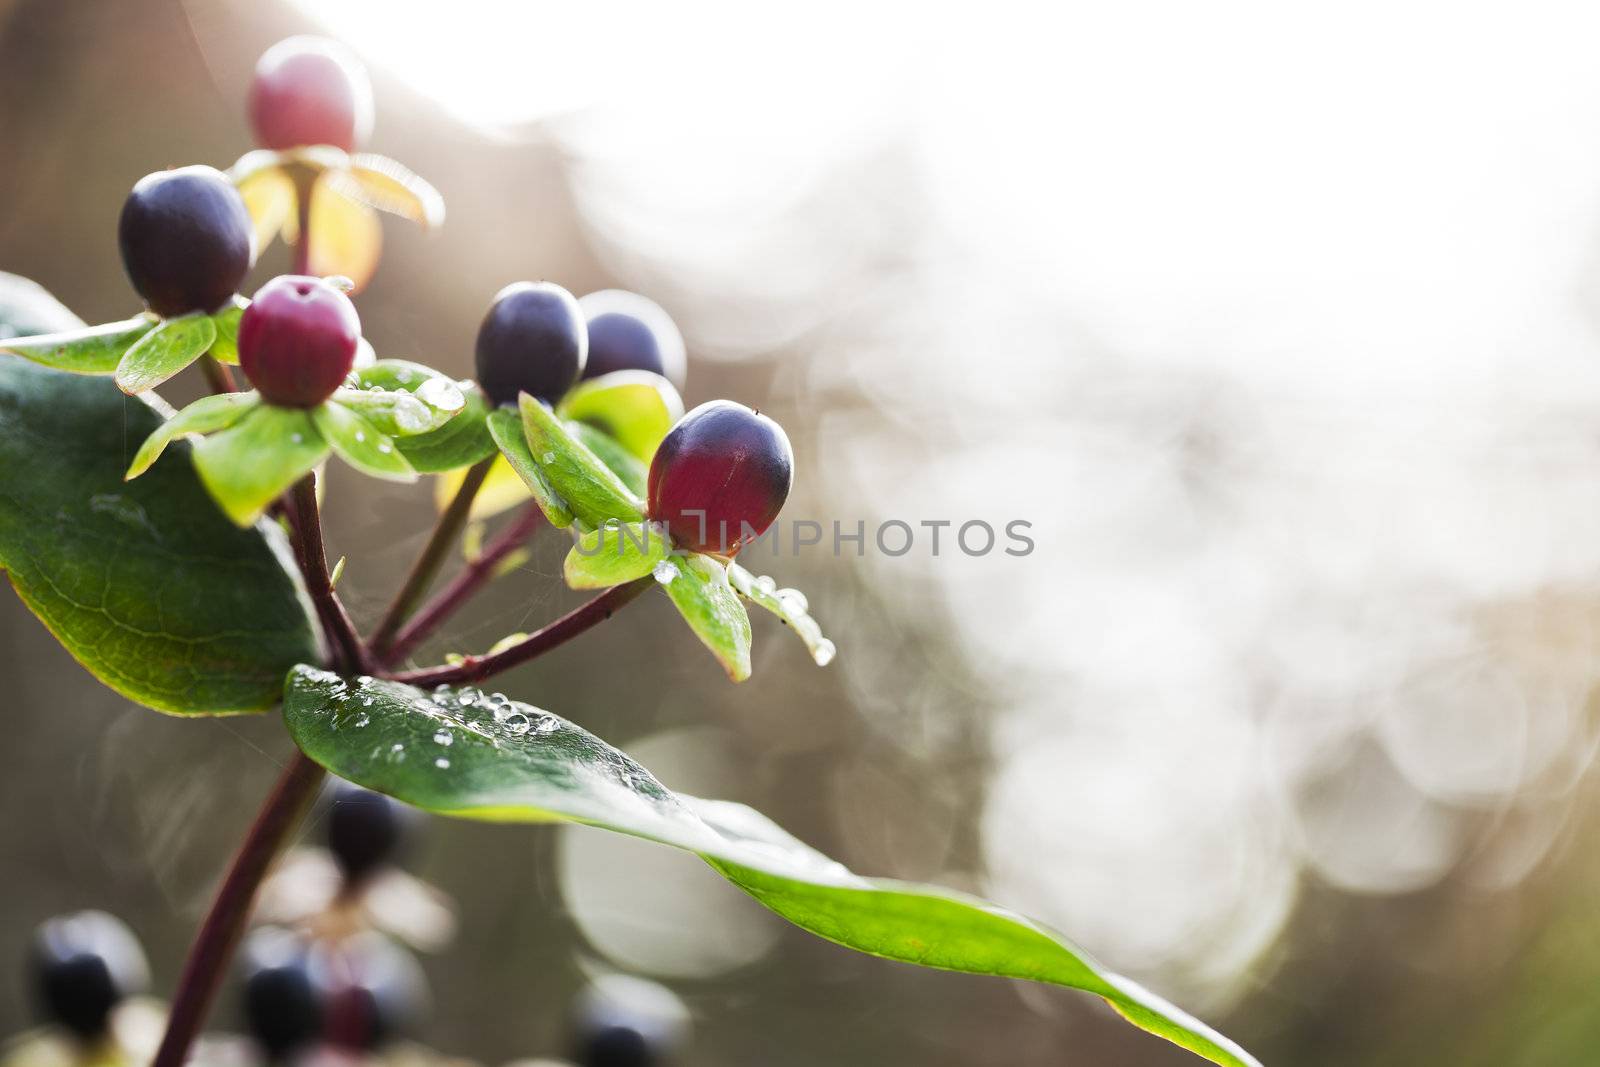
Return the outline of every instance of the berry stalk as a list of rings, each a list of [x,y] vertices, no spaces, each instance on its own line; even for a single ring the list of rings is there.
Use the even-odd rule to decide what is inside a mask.
[[[308,474],[298,482],[290,495],[292,506],[289,513],[297,559],[309,593],[333,647],[335,669],[342,674],[371,673],[368,653],[342,603],[334,592],[327,564],[315,489],[315,474]]]

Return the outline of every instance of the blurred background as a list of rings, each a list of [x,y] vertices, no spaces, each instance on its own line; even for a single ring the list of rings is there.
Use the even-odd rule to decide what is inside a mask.
[[[1317,9],[1253,1],[987,6],[947,16],[895,7],[262,0],[0,0],[0,269],[35,277],[91,323],[137,309],[116,253],[115,220],[128,187],[147,171],[200,161],[224,168],[251,146],[242,100],[257,55],[290,32],[338,36],[368,63],[379,104],[372,149],[402,160],[441,189],[450,214],[436,234],[386,222],[383,264],[357,303],[376,351],[468,375],[477,320],[502,284],[524,278],[643,291],[671,311],[690,343],[689,405],[727,395],[773,414],[795,441],[798,477],[785,519],[1030,523],[1037,550],[1025,557],[844,549],[762,561],[781,582],[802,588],[841,654],[823,671],[769,618],[756,618],[755,678],[735,688],[657,597],[500,684],[628,749],[674,788],[749,802],[856,870],[968,888],[1057,925],[1104,960],[1214,1022],[1270,1064],[1567,1065],[1600,1062],[1600,861],[1593,856],[1600,553],[1600,22],[1586,5],[1357,4]],[[1175,1065],[1196,1062],[1068,991],[910,969],[848,953],[784,926],[685,855],[591,831],[434,822],[414,869],[458,901],[458,942],[425,962],[437,1005],[427,1042],[493,1064],[556,1051],[570,994],[595,967],[663,979],[691,1006],[694,1065]],[[164,995],[225,860],[288,749],[271,717],[181,723],[132,706],[96,684],[10,596],[0,598],[6,744],[0,747],[0,1033],[28,1021],[16,962],[35,922],[71,906],[114,909],[140,933]],[[369,624],[427,534],[431,500],[333,467],[328,527],[347,602]],[[558,581],[565,540],[546,531],[531,558],[419,657],[484,647],[575,602]],[[252,286],[287,267],[281,244],[262,256]]]

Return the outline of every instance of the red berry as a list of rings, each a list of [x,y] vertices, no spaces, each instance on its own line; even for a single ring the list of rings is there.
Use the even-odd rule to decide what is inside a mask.
[[[662,442],[652,460],[648,482],[650,517],[666,523],[676,542],[686,549],[729,555],[767,530],[782,508],[792,483],[793,453],[784,429],[770,418],[732,401],[720,400],[698,406],[675,425]]]
[[[588,358],[583,373],[585,379],[620,370],[632,369],[649,371],[667,378],[681,391],[687,374],[684,339],[669,315],[656,303],[638,294],[621,290],[603,290],[585,296],[578,301],[586,317],[589,340]]]
[[[147,175],[134,186],[123,206],[117,231],[124,265],[134,287],[157,314],[170,318],[196,311],[211,312],[225,304],[236,292],[254,258],[253,228],[242,199],[225,176],[210,166],[191,166]]]
[[[588,338],[581,310],[571,292],[550,282],[519,282],[505,287],[496,297],[481,326],[476,343],[476,364],[479,383],[493,404],[500,406],[515,403],[521,391],[553,404],[578,380],[587,360]]]
[[[323,38],[303,36],[284,39],[267,50],[258,62],[249,94],[248,111],[257,142],[264,148],[282,150],[307,145],[331,145],[351,153],[370,133],[373,120],[372,90],[366,71],[357,59],[335,42]]]
[[[282,276],[272,279],[258,291],[241,318],[238,337],[240,364],[247,378],[269,403],[287,407],[315,407],[329,397],[342,383],[353,367],[360,335],[360,320],[353,305],[343,293],[316,277]]]

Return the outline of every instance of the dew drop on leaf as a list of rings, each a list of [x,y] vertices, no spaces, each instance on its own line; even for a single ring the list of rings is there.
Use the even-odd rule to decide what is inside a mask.
[[[818,666],[825,666],[832,662],[836,655],[836,647],[831,640],[824,638],[816,643],[812,650],[813,659]]]
[[[442,746],[450,746],[453,742],[453,734],[447,729],[441,728],[434,733],[433,737],[433,741]]]
[[[440,769],[447,769],[450,765],[449,759],[444,757],[439,757],[434,762],[435,766]]]
[[[670,584],[678,574],[675,566],[669,561],[664,559],[657,562],[652,569],[652,575],[658,583],[664,586]]]
[[[530,721],[527,716],[521,713],[512,713],[505,718],[503,725],[508,732],[514,735],[521,735],[527,733],[531,725]]]

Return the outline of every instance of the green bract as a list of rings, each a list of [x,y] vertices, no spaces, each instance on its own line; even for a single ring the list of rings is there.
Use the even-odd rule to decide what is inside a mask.
[[[398,449],[418,473],[437,473],[463,468],[493,454],[496,446],[486,427],[487,407],[480,390],[472,382],[456,382],[423,365],[401,360],[385,360],[357,369],[352,387],[337,392],[334,397],[364,416],[395,439]]]
[[[195,402],[148,436],[126,473],[131,480],[150,468],[170,441],[182,435],[203,435],[195,446],[195,463],[204,484],[224,513],[238,525],[249,525],[298,480],[327,458],[330,450],[366,475],[407,482],[417,475],[399,444],[409,436],[434,434],[468,406],[462,390],[447,378],[419,364],[380,361],[353,374],[358,384],[367,375],[367,388],[342,388],[315,409],[280,408],[263,402],[255,392],[208,397]],[[414,387],[387,389],[382,382],[403,378]]]
[[[603,430],[642,463],[648,465],[662,439],[684,413],[684,406],[675,388],[665,378],[647,371],[621,370],[580,382],[561,399],[557,412],[564,418],[577,420]]]
[[[210,351],[220,362],[237,363],[237,324],[247,303],[237,296],[231,304],[212,315],[196,313],[163,320],[148,312],[127,320],[90,327],[74,326],[58,332],[0,340],[0,349],[52,368],[79,374],[114,375],[118,386],[127,393],[140,393],[159,385]]]
[[[1244,1049],[1127,979],[1103,968],[1060,934],[1004,908],[938,887],[861,877],[800,842],[748,806],[676,795],[627,755],[563,718],[495,694],[441,688],[430,693],[403,684],[367,679],[352,681],[304,665],[291,670],[285,693],[285,720],[295,741],[308,756],[342,777],[438,814],[498,822],[570,821],[635,836],[697,853],[732,883],[790,921],[836,943],[878,956],[938,968],[1051,983],[1098,994],[1138,1026],[1227,1067],[1260,1067]]]

